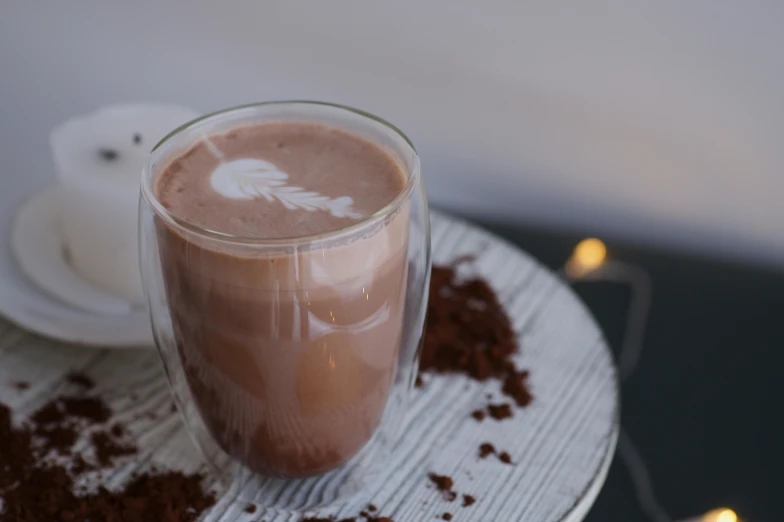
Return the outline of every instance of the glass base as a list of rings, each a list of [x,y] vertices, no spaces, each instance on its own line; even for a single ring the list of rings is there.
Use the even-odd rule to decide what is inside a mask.
[[[338,468],[317,476],[302,478],[282,478],[266,476],[251,470],[224,452],[215,442],[201,423],[191,425],[188,431],[218,482],[218,488],[243,509],[250,504],[256,505],[258,510],[270,513],[299,514],[350,500],[354,496],[386,476],[384,472],[389,466],[395,447],[400,443],[402,424],[399,420],[404,416],[403,408],[411,389],[400,386],[390,398],[379,427],[365,446],[350,460]],[[185,413],[187,407],[176,397],[180,411]],[[184,419],[197,418],[186,413]],[[188,406],[194,408],[193,403]]]

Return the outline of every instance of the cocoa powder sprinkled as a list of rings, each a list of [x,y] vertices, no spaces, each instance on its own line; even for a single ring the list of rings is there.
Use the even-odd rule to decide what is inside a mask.
[[[463,501],[462,506],[464,507],[468,507],[472,505],[476,502],[476,498],[471,495],[465,494],[463,494]]]
[[[450,491],[452,488],[454,483],[452,478],[448,476],[444,475],[439,475],[435,473],[429,473],[428,477],[431,481],[436,487],[440,491]]]
[[[434,483],[437,489],[441,492],[444,499],[450,502],[455,500],[457,496],[456,492],[452,490],[454,482],[452,478],[445,475],[439,475],[435,473],[429,473],[428,478],[429,476],[430,481]]]
[[[32,415],[32,424],[28,429],[35,439],[39,446],[38,451],[42,457],[53,454],[68,455],[78,436],[76,423],[68,419],[60,402],[56,400],[45,404]]]
[[[504,376],[510,368],[510,357],[518,351],[517,340],[509,319],[491,287],[482,279],[473,279],[458,283],[454,267],[434,266],[432,270],[426,331],[420,362],[420,370],[441,373],[464,373],[477,380]]]
[[[90,390],[95,387],[95,382],[91,378],[85,374],[81,372],[71,372],[66,375],[66,380],[70,383],[80,387],[86,390]]]
[[[35,437],[40,440],[42,452],[47,453],[52,452],[61,455],[68,455],[78,437],[77,431],[74,427],[66,425],[61,426],[56,425],[48,427],[37,426],[35,430]]]
[[[528,371],[516,369],[513,358],[519,351],[517,339],[509,318],[494,291],[486,281],[476,278],[458,281],[455,265],[449,266],[433,266],[432,271],[427,316],[427,322],[420,362],[420,372],[447,373],[462,373],[476,380],[482,381],[492,378],[502,381],[502,392],[521,407],[529,405],[533,398],[527,386]],[[495,418],[501,420],[511,416],[511,409],[496,410]],[[471,414],[479,422],[485,417],[477,411]]]
[[[123,437],[126,433],[126,428],[123,424],[118,422],[113,425],[110,429],[110,431],[111,435],[117,438]]]
[[[101,467],[107,467],[114,462],[114,460],[120,457],[132,455],[137,452],[137,448],[133,445],[121,443],[113,438],[108,432],[102,431],[98,431],[91,434],[91,441],[94,447],[96,459]]]
[[[104,401],[95,397],[64,397],[59,400],[65,415],[72,417],[80,417],[88,421],[96,423],[102,423],[107,421],[111,415],[111,411]]]
[[[529,374],[528,370],[510,372],[505,378],[502,388],[503,393],[512,398],[513,398],[518,406],[523,407],[528,405],[532,402],[533,398],[527,386],[527,381]]]
[[[489,404],[487,408],[490,416],[497,420],[501,420],[512,417],[513,413],[511,405],[507,403],[503,403],[499,404]]]
[[[508,453],[504,451],[499,454],[499,460],[504,463],[507,464],[511,464],[512,462],[511,457]]]
[[[479,422],[480,422],[484,419],[486,415],[484,411],[479,409],[472,411],[472,417]]]
[[[491,454],[494,454],[496,451],[492,444],[486,442],[481,444],[479,448],[479,454],[480,458],[485,458]]]
[[[33,414],[28,423],[16,427],[12,421],[11,409],[0,403],[0,496],[2,503],[0,522],[40,522],[56,520],[67,522],[95,521],[114,522],[193,522],[216,501],[214,496],[202,488],[203,475],[171,471],[136,474],[121,490],[111,491],[101,487],[94,491],[75,487],[75,481],[81,473],[92,470],[121,453],[130,455],[139,452],[136,447],[116,440],[114,435],[127,430],[113,427],[108,430],[104,423],[112,415],[109,408],[101,399],[88,397],[62,397],[50,401]],[[83,430],[90,434],[91,447],[87,451],[95,452],[99,464],[91,464],[80,454],[71,454],[74,441]],[[53,450],[57,450],[64,459],[53,460],[45,458]]]
[[[31,417],[32,422],[36,424],[50,424],[63,422],[65,418],[62,406],[59,400],[55,400],[46,404],[37,410]]]

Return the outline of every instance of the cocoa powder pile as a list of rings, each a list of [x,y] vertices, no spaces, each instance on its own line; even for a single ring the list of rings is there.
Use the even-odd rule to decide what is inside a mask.
[[[528,371],[517,369],[512,357],[519,351],[516,334],[513,329],[509,318],[494,291],[486,281],[476,278],[463,281],[458,280],[455,266],[434,266],[432,270],[425,335],[420,361],[420,373],[462,373],[480,382],[492,378],[502,381],[502,393],[509,397],[521,408],[530,404],[533,398],[526,384]],[[511,408],[494,406],[489,411],[490,415],[499,420],[511,416]],[[480,422],[484,418],[484,412],[477,410],[471,414]],[[421,386],[424,381],[420,378],[416,384]]]
[[[513,411],[510,404],[506,403],[500,404],[487,404],[487,410],[488,414],[493,418],[497,420],[502,420],[513,416]]]
[[[83,473],[107,470],[119,457],[137,455],[138,449],[133,443],[123,440],[127,433],[126,427],[118,422],[107,428],[106,421],[111,417],[112,411],[101,398],[85,396],[66,396],[53,399],[34,413],[26,424],[14,425],[9,406],[0,403],[0,522],[86,522],[191,522],[215,502],[214,496],[202,488],[203,475],[169,471],[135,474],[121,490],[111,491],[101,486],[93,491],[77,490],[74,483]],[[84,392],[93,388],[92,380],[81,374],[69,374],[66,380]],[[87,434],[89,444],[84,454],[74,452],[73,447],[82,433]]]

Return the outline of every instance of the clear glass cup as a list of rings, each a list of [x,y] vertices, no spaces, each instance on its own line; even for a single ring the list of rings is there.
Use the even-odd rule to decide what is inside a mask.
[[[243,502],[255,502],[269,509],[303,511],[349,496],[377,478],[390,461],[403,430],[406,407],[416,374],[423,331],[430,271],[430,241],[428,211],[418,156],[410,140],[390,123],[357,109],[316,102],[271,102],[233,108],[201,117],[173,131],[156,146],[143,173],[140,207],[140,265],[155,338],[175,399],[191,436],[213,469]],[[373,141],[395,157],[408,178],[403,189],[388,206],[346,227],[314,236],[269,240],[228,235],[191,224],[168,212],[155,196],[156,181],[169,163],[206,137],[251,124],[277,121],[318,123],[337,128]]]

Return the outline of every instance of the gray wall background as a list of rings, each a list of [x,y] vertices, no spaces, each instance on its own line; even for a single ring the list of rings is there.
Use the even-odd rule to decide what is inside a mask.
[[[384,2],[354,0],[114,1],[0,0],[0,152],[3,181],[26,175],[41,187],[53,177],[48,147],[48,129],[69,116],[119,101],[169,101],[207,111],[244,102],[286,98],[318,98],[360,106],[395,122],[414,138],[422,156],[431,202],[440,206],[490,218],[572,228],[590,233],[784,266],[784,3],[778,0],[604,1],[551,2],[503,0],[400,0]],[[29,188],[14,195],[21,200]]]

